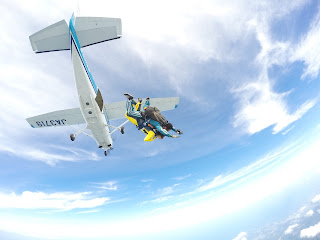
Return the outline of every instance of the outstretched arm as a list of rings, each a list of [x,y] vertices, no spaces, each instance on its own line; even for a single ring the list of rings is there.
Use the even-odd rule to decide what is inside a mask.
[[[174,135],[169,134],[167,130],[163,129],[160,124],[160,123],[151,119],[150,118],[149,123],[157,129],[161,134],[165,136],[175,138],[180,136]]]
[[[172,137],[172,135],[168,133],[168,131],[162,128],[160,124],[158,124],[155,126],[158,131],[163,135],[168,137]]]
[[[176,127],[172,127],[172,130],[179,134],[180,135],[184,133],[179,129],[174,128]]]

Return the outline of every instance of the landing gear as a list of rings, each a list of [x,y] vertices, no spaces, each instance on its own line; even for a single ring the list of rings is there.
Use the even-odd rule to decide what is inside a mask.
[[[124,126],[122,126],[120,130],[121,134],[124,134],[125,133]]]
[[[87,125],[86,128],[83,129],[74,134],[70,134],[70,137],[71,141],[74,141],[77,134],[78,135],[79,133],[83,133],[89,136],[91,135],[86,134],[84,131],[89,128],[88,127]]]
[[[109,147],[104,151],[104,155],[106,156],[109,155],[107,154],[111,152],[109,151],[114,149],[113,148],[111,144],[110,144],[106,147]]]
[[[70,134],[70,138],[72,142],[73,141],[75,140],[75,135],[74,134]]]

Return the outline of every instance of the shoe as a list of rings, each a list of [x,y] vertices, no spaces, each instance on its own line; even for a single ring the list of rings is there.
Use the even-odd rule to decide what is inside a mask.
[[[133,96],[132,95],[128,93],[124,93],[124,94],[129,100],[133,99]]]

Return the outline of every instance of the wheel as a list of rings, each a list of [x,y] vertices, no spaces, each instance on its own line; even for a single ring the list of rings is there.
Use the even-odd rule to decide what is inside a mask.
[[[70,134],[70,138],[72,142],[73,141],[75,140],[75,135],[74,134]]]
[[[107,151],[104,151],[104,155],[107,156]]]
[[[122,135],[123,134],[126,132],[124,130],[124,126],[122,126],[120,131]]]

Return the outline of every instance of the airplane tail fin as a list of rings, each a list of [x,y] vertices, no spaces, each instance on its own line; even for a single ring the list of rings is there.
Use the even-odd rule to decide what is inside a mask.
[[[49,52],[52,51],[70,50],[69,35],[69,31],[68,26],[65,20],[62,20],[41,30],[35,33],[29,37],[32,48],[35,53]]]
[[[84,47],[110,40],[121,38],[122,32],[121,19],[117,18],[88,17],[77,17],[75,20],[75,24],[74,28],[81,47]],[[29,37],[32,48],[35,53],[49,52],[53,51],[70,50],[70,39],[69,28],[65,20],[62,20],[41,30],[35,33]],[[71,20],[69,24],[73,24]]]
[[[122,35],[122,30],[121,19],[117,18],[92,17],[91,17],[77,17],[75,23],[75,28],[78,39],[81,47],[84,47],[103,42],[120,38]]]

